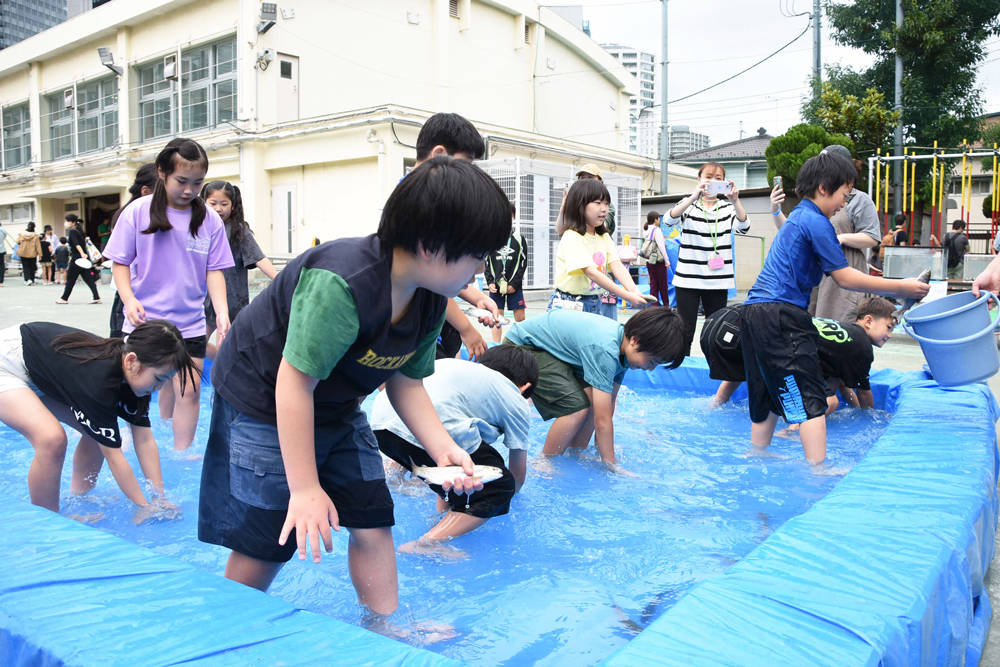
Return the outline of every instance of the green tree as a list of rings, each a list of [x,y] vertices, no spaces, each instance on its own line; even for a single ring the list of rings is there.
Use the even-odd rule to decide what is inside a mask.
[[[772,139],[765,151],[768,167],[767,176],[770,184],[775,176],[781,176],[783,180],[783,189],[789,193],[794,192],[796,176],[806,160],[817,155],[828,145],[839,144],[848,148],[853,154],[855,149],[854,143],[849,137],[828,132],[822,127],[808,124],[800,124],[790,128],[785,134]]]
[[[979,139],[984,148],[978,150],[991,150],[995,142],[1000,146],[1000,122],[983,126]],[[984,157],[982,160],[982,170],[985,172],[992,172],[993,168],[993,157]]]
[[[887,109],[884,95],[873,88],[868,88],[863,98],[850,94],[843,94],[829,82],[823,82],[822,93],[817,113],[821,125],[829,132],[848,136],[854,143],[856,151],[863,157],[874,155],[877,148],[884,148],[894,128],[900,120],[901,113]]]
[[[895,54],[901,55],[904,70],[902,106],[905,143],[923,147],[932,146],[936,139],[942,148],[959,146],[964,138],[971,141],[978,133],[979,118],[983,108],[982,96],[975,83],[976,69],[988,53],[983,42],[1000,33],[1000,0],[902,0],[905,21],[897,30],[895,23],[895,3],[887,0],[855,0],[848,2],[827,1],[826,8],[833,37],[838,43],[860,49],[874,57],[873,66],[859,71],[848,68],[828,68],[828,81],[844,94],[857,94],[857,86],[872,87],[894,102]],[[921,161],[917,163],[918,197],[921,206],[930,202],[930,161]],[[915,228],[918,232],[923,220],[918,205]]]

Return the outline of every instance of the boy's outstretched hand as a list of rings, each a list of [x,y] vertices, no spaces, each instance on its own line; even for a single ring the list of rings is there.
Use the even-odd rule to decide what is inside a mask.
[[[972,288],[973,295],[978,299],[981,294],[981,290],[991,291],[995,294],[1000,290],[1000,256],[991,261],[987,268],[980,273],[973,283]]]
[[[896,294],[899,296],[918,299],[921,299],[927,295],[930,288],[929,284],[921,282],[915,278],[908,278],[899,281],[899,285]]]
[[[445,482],[442,486],[446,492],[451,490],[459,494],[470,494],[483,488],[482,482],[473,480],[474,465],[469,454],[457,445],[452,444],[440,455],[434,458],[439,467],[460,466],[467,475],[456,477],[452,482]]]
[[[321,559],[320,542],[321,536],[327,553],[332,551],[332,538],[331,527],[336,531],[340,531],[339,518],[335,506],[321,486],[316,486],[291,493],[286,518],[278,540],[279,545],[284,545],[291,531],[295,528],[299,559],[306,560],[306,542],[308,537],[314,563],[319,563]]]

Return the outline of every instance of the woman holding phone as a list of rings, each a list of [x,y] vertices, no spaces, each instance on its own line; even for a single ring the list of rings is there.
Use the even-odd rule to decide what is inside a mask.
[[[699,303],[703,306],[705,317],[710,316],[727,305],[728,290],[735,286],[734,259],[732,233],[746,234],[751,226],[739,197],[739,192],[732,180],[725,180],[725,168],[718,163],[708,162],[699,169],[698,182],[692,194],[671,209],[665,221],[669,226],[681,225],[679,258],[673,280],[677,310],[683,320],[687,337],[685,353],[688,357],[696,326]]]

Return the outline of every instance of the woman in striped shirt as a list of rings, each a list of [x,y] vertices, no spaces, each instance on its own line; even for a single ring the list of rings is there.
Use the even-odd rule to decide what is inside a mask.
[[[705,191],[712,182],[725,182],[725,168],[719,164],[709,161],[698,170],[699,180],[694,192],[669,211],[667,224],[671,226],[681,225],[679,258],[673,280],[677,309],[684,323],[687,336],[686,354],[690,357],[690,349],[696,326],[699,302],[703,307],[706,318],[727,306],[728,289],[735,287],[734,258],[732,231],[743,235],[749,230],[750,224],[734,183],[728,180],[731,191],[727,198]]]

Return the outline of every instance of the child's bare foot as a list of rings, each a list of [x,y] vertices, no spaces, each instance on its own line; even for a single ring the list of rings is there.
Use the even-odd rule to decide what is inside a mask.
[[[399,553],[412,554],[427,556],[440,557],[453,560],[467,557],[467,553],[458,549],[451,547],[440,542],[428,540],[415,540],[402,545],[398,548]]]
[[[552,462],[552,457],[542,454],[531,460],[530,465],[533,468],[540,474],[544,476],[550,476],[556,472]]]
[[[402,641],[419,646],[449,640],[458,637],[458,633],[453,626],[426,621],[407,623],[406,627],[399,625],[395,622],[394,615],[386,615],[370,613],[362,621],[361,625],[366,629],[398,641]]]
[[[785,457],[774,453],[769,450],[769,447],[763,447],[755,445],[752,445],[750,449],[744,452],[744,458],[765,458],[784,459]]]
[[[132,520],[134,524],[139,525],[151,521],[172,521],[181,519],[183,515],[180,509],[167,502],[165,506],[159,502],[154,502],[146,505],[137,507]]]
[[[66,516],[81,523],[89,525],[101,520],[105,517],[104,513],[96,512],[97,513],[83,514],[72,514]]]
[[[638,478],[640,476],[638,474],[625,468],[619,464],[610,464],[608,467],[612,473],[626,477],[634,478]]]

